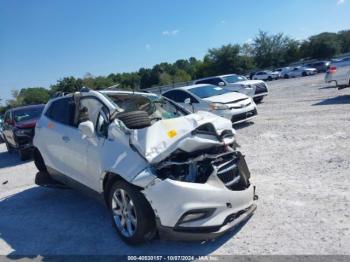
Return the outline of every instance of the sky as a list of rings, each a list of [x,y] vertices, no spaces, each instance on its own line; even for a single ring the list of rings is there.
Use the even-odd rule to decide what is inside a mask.
[[[0,99],[10,99],[11,90],[37,86],[48,87],[59,79],[68,76],[82,77],[88,72],[95,76],[113,73],[134,71],[142,67],[150,67],[161,62],[173,62],[179,59],[192,57],[202,58],[209,48],[219,47],[224,44],[249,42],[260,30],[276,33],[282,32],[287,35],[300,40],[324,31],[336,32],[345,29],[350,29],[350,0],[236,0],[79,0],[0,0]]]

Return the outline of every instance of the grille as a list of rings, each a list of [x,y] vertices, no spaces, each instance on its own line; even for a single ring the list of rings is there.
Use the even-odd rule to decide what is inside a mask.
[[[256,89],[255,94],[258,94],[267,92],[267,88],[265,84],[263,83],[258,84],[254,85],[256,86]]]
[[[239,182],[240,178],[239,170],[237,165],[238,159],[233,155],[227,155],[229,156],[225,158],[227,159],[219,159],[215,160],[212,164],[213,164],[217,173],[218,178],[224,183],[227,188],[231,189],[232,186]]]

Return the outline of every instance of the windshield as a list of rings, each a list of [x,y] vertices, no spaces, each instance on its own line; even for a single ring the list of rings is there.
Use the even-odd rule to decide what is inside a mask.
[[[42,112],[44,108],[44,106],[39,106],[41,107],[35,107],[24,109],[20,109],[13,111],[15,123],[16,122],[21,122],[33,119],[36,119],[40,117]]]
[[[224,80],[229,83],[233,83],[241,81],[243,81],[247,80],[247,78],[243,76],[237,75],[229,75],[231,76],[227,76],[223,77]]]
[[[187,112],[179,106],[176,106],[164,98],[160,96],[151,95],[129,94],[108,94],[104,93],[104,95],[108,97],[111,100],[120,108],[124,110],[124,112],[141,111],[146,111],[151,119],[167,119],[176,118],[182,116],[187,115]]]
[[[224,94],[232,92],[227,90],[226,90],[221,87],[209,85],[205,85],[207,86],[201,86],[188,89],[188,91],[203,99],[204,98],[221,95]]]

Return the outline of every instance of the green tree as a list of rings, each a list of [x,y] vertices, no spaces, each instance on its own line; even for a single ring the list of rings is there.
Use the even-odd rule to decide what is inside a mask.
[[[20,90],[19,95],[21,103],[21,104],[25,105],[36,104],[46,104],[50,97],[49,90],[42,87],[34,87],[32,88],[25,88]]]

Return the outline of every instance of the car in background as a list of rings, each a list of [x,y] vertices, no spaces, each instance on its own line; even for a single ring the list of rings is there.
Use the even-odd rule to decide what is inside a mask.
[[[235,124],[247,121],[251,119],[257,115],[257,108],[252,98],[240,93],[231,91],[223,87],[205,84],[199,84],[195,85],[180,87],[164,92],[162,95],[172,100],[189,110],[194,112],[203,111],[207,111],[228,119]]]
[[[267,71],[260,71],[256,73],[255,73],[253,77],[253,80],[266,80],[270,81],[274,80],[279,79],[280,75],[279,72]]]
[[[264,81],[258,80],[249,80],[244,76],[239,75],[235,74],[228,74],[225,75],[210,77],[199,79],[194,81],[194,84],[209,84],[222,87],[231,91],[238,92],[249,96],[253,98],[256,103],[260,103],[264,97],[268,95],[268,89],[267,85]]]
[[[342,89],[350,86],[350,57],[345,57],[345,58],[337,60],[335,60],[330,64],[328,69],[325,75],[325,82],[328,83],[334,82],[338,88],[338,89]]]
[[[4,117],[0,116],[0,143],[4,142],[3,131],[3,118]]]
[[[236,150],[235,132],[230,121],[211,113],[202,111],[194,114],[183,112],[179,106],[165,98],[145,93],[120,93],[113,91],[84,91],[49,100],[36,126],[34,141],[34,162],[41,174],[77,189],[87,192],[106,203],[112,223],[122,240],[129,244],[136,244],[147,241],[158,235],[165,238],[208,240],[219,236],[248,220],[256,208],[255,186],[250,183],[250,173],[242,153]],[[97,222],[100,216],[96,214],[95,218]]]
[[[319,73],[322,72],[326,72],[331,62],[329,61],[317,61],[315,62],[309,63],[303,66],[306,66],[304,67],[315,68]]]
[[[311,68],[302,66],[292,68],[290,71],[284,73],[284,78],[290,78],[299,77],[303,76],[303,77],[317,74],[317,70],[315,68]]]
[[[11,153],[15,150],[18,151],[21,160],[27,160],[31,155],[33,147],[32,142],[33,139],[35,126],[37,121],[40,117],[45,105],[31,105],[29,106],[19,107],[10,109],[6,111],[4,116],[3,131],[4,139],[8,152]]]

